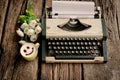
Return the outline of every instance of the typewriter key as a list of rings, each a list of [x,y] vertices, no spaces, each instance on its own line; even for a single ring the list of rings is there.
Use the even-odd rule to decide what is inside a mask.
[[[69,49],[73,49],[72,45],[71,47],[70,45]]]
[[[60,37],[59,40],[62,40]]]
[[[65,49],[62,45],[61,49]]]
[[[69,55],[71,52],[72,51],[68,51]]]
[[[70,42],[67,44],[71,45],[73,43]]]
[[[96,41],[99,39],[95,38]]]
[[[65,43],[62,42],[59,44],[63,45]]]
[[[65,49],[69,49],[66,45]]]
[[[101,45],[101,43],[99,42],[97,42],[97,45]]]
[[[58,52],[62,54],[64,52],[60,51]]]
[[[53,47],[53,49],[57,49],[57,47]]]
[[[80,42],[75,43],[78,45],[80,45]]]
[[[79,51],[81,55],[83,52],[83,51]]]
[[[88,43],[86,42],[83,44],[88,45]]]
[[[68,45],[68,43],[66,42],[63,44]]]
[[[62,38],[62,40],[67,40],[64,38]]]
[[[89,49],[87,46],[84,48]]]
[[[93,49],[93,47],[91,46],[88,48]]]
[[[95,46],[92,48],[97,49],[97,47]]]
[[[54,51],[53,50],[49,50],[49,52],[48,53],[52,55],[54,54]]]
[[[74,38],[74,40],[79,40],[76,38]]]
[[[70,38],[67,38],[67,40],[70,40]]]
[[[93,45],[96,45],[95,41],[94,43],[93,41]]]
[[[77,49],[75,46],[72,48]]]
[[[52,49],[52,46],[47,47],[50,49]]]
[[[81,38],[78,39],[81,40]]]
[[[70,38],[70,40],[75,40],[72,38]]]
[[[68,53],[65,51],[63,51],[63,53]]]
[[[85,49],[86,48],[82,46],[81,49]]]
[[[80,50],[82,48],[79,46],[76,48]]]
[[[76,52],[72,51],[70,52],[74,54]]]
[[[82,38],[83,41],[85,41],[85,38]]]
[[[53,38],[50,38],[50,40],[53,40]]]
[[[75,45],[75,42],[72,42],[73,45]]]
[[[89,41],[91,39],[87,38],[85,39]]]
[[[82,43],[81,41],[81,45],[84,45],[83,41]]]
[[[88,51],[86,52],[89,54],[92,52]]]
[[[60,43],[58,42],[55,43],[58,45],[60,45]]]
[[[80,52],[76,51],[74,51],[78,54]]]
[[[59,45],[57,48],[58,49],[60,49]]]
[[[84,51],[84,55],[85,54],[88,52]]]
[[[52,45],[55,45],[55,42],[52,42]]]
[[[57,51],[55,51],[55,53],[60,53]]]
[[[57,38],[54,38],[54,40],[57,40]]]
[[[89,42],[89,46],[90,45],[93,43]]]
[[[92,38],[90,38],[90,40],[95,40]]]
[[[48,42],[48,45],[51,45],[51,42]]]

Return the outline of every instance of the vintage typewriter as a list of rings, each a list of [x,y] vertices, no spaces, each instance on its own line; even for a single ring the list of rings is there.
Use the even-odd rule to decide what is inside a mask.
[[[101,18],[101,14],[100,7],[95,7],[95,6],[94,2],[76,1],[60,1],[52,0],[52,7],[47,8],[45,9],[42,21],[42,29],[43,27],[42,36],[42,61],[44,61],[47,63],[89,63],[100,63],[105,62],[107,61],[106,44],[106,29],[104,19]]]

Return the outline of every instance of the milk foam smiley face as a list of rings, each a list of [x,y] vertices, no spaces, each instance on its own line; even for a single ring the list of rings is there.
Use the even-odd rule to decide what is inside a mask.
[[[37,57],[38,51],[38,46],[37,48],[36,44],[30,43],[27,43],[23,44],[23,45],[20,50],[20,52],[24,59],[28,60],[29,61],[33,60]]]

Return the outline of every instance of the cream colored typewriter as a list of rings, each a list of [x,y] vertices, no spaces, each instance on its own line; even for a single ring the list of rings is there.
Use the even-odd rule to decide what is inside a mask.
[[[60,1],[52,0],[52,7],[50,8],[46,8],[42,22],[42,29],[43,27],[42,36],[42,61],[44,61],[47,63],[100,63],[105,62],[107,61],[106,44],[106,29],[104,19],[101,19],[101,14],[100,7],[95,7],[95,6],[94,2],[82,1]]]

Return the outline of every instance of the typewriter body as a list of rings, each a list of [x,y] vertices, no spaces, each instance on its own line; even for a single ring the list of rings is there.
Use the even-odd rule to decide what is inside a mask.
[[[43,27],[42,36],[42,61],[44,61],[48,63],[100,63],[105,62],[107,61],[106,44],[106,29],[104,19],[101,18],[101,14],[100,7],[95,7],[94,2],[75,1],[59,1],[53,0],[52,3],[52,7],[50,8],[46,8],[42,22],[42,29]]]

